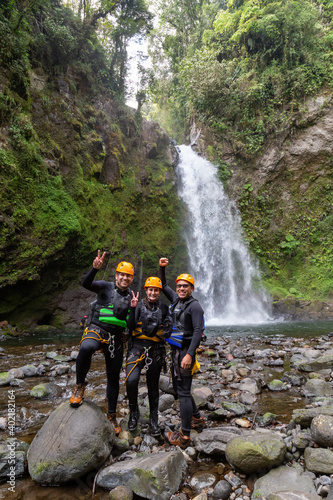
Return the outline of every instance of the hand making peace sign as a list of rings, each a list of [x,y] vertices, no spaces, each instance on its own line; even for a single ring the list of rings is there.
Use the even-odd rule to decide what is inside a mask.
[[[94,260],[93,263],[93,267],[96,269],[100,269],[102,266],[104,258],[106,254],[106,252],[103,252],[102,256],[100,256],[100,250],[98,250],[98,252],[97,256]]]
[[[139,297],[139,293],[138,291],[136,295],[133,291],[131,291],[132,295],[131,303],[131,307],[135,308],[136,306],[137,308]]]

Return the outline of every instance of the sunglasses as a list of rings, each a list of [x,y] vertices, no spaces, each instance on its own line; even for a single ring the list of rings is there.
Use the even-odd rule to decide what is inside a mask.
[[[184,288],[186,289],[190,287],[190,285],[188,284],[178,284],[177,283],[176,288]]]

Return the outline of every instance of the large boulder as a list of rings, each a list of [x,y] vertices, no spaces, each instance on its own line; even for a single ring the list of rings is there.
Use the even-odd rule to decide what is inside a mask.
[[[331,404],[330,406],[322,407],[311,408],[297,409],[293,410],[292,414],[292,418],[296,424],[299,424],[303,428],[307,428],[311,426],[312,419],[320,414],[333,416],[333,407]]]
[[[305,465],[306,469],[317,474],[333,474],[333,451],[328,449],[320,448],[311,448],[309,447],[305,449],[304,454]]]
[[[271,470],[268,474],[263,476],[255,482],[252,496],[252,500],[265,498],[274,499],[282,498],[286,500],[299,499],[308,500],[317,498],[318,500],[321,498],[316,495],[316,489],[313,480],[299,468],[293,467],[281,466]],[[292,491],[296,496],[274,496],[279,494],[282,495],[283,492],[290,495]],[[305,494],[314,496],[303,496]]]
[[[110,454],[115,440],[114,428],[100,408],[92,402],[85,400],[79,408],[72,408],[68,402],[62,404],[51,414],[32,442],[28,452],[28,467],[31,477],[38,483],[45,485],[58,485],[77,478],[102,465]]]
[[[320,446],[325,448],[329,448],[333,447],[333,416],[327,415],[318,415],[312,420],[311,427],[311,431],[312,439]]]
[[[204,429],[201,433],[196,435],[193,439],[194,445],[197,451],[204,453],[208,455],[220,455],[224,456],[227,443],[232,439],[241,434],[241,430],[235,427],[217,427],[213,428]]]
[[[277,434],[270,432],[264,433],[254,432],[246,433],[242,436],[236,437],[228,442],[225,449],[225,455],[228,462],[234,467],[240,470],[246,474],[250,474],[263,469],[270,469],[281,464],[284,458],[286,451],[286,446],[282,438]]]
[[[187,467],[186,461],[182,452],[178,449],[170,452],[159,452],[120,462],[111,465],[101,470],[97,479],[97,485],[110,490],[120,485],[125,484],[136,494],[146,499],[157,500],[169,500],[172,495],[178,490],[186,473]]]

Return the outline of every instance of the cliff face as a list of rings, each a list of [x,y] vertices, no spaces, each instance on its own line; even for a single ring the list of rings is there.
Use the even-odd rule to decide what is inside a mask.
[[[290,296],[292,303],[308,299],[332,300],[333,294],[333,243],[332,239],[333,219],[333,186],[332,182],[333,134],[333,100],[331,94],[323,94],[315,98],[306,100],[283,129],[267,138],[261,155],[253,158],[244,158],[237,154],[227,142],[217,144],[216,139],[209,131],[202,129],[200,136],[196,140],[198,150],[214,159],[213,148],[219,147],[221,151],[219,158],[219,172],[226,177],[225,186],[229,195],[237,201],[242,217],[244,233],[252,251],[259,259],[266,284],[276,300]],[[193,141],[201,128],[197,124],[193,124],[191,135]]]
[[[173,154],[168,137],[155,122],[146,122],[133,110],[102,95],[97,96],[92,93],[84,74],[69,68],[65,74],[54,78],[37,67],[30,73],[29,99],[22,99],[11,87],[4,71],[0,78],[0,97],[12,107],[15,119],[2,113],[0,134],[1,174],[0,194],[3,201],[0,216],[1,231],[0,240],[0,319],[16,324],[50,324],[61,326],[78,322],[83,313],[87,312],[90,296],[80,290],[80,280],[91,264],[98,248],[107,251],[106,265],[99,278],[113,278],[116,263],[120,260],[130,260],[137,270],[134,286],[140,286],[140,273],[144,276],[157,272],[158,260],[161,254],[176,255],[178,244],[178,202],[175,191],[173,169]]]

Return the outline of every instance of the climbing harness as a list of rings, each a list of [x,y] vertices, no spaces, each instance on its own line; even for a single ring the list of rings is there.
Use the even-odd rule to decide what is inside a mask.
[[[148,356],[148,352],[150,348],[151,347],[144,347],[144,351],[141,355],[140,357],[133,361],[126,361],[125,366],[125,368],[129,365],[133,364],[134,365],[131,369],[127,375],[124,382],[125,385],[130,375],[133,371],[138,365],[138,364],[144,360],[145,360],[145,363],[143,369],[148,370],[152,362],[152,358]]]
[[[115,358],[115,350],[116,348],[115,335],[112,335],[111,333],[96,327],[96,329],[90,329],[87,327],[84,331],[80,344],[81,346],[82,341],[87,339],[98,340],[103,344],[107,344],[111,359]],[[109,337],[107,338],[103,338],[101,334],[107,335]],[[96,335],[94,336],[89,336],[89,333],[94,334]]]

